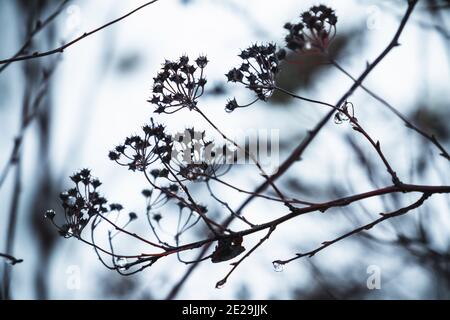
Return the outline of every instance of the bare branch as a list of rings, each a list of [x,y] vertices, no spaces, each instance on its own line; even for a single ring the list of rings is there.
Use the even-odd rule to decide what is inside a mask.
[[[63,53],[66,49],[80,41],[104,29],[125,19],[133,14],[150,5],[158,1],[159,0],[152,0],[138,7],[124,15],[101,26],[88,32],[83,33],[82,35],[63,45],[57,48],[48,51],[42,52],[35,52],[30,55],[20,55],[9,58],[8,59],[0,60],[0,65],[8,64],[14,62],[39,58],[59,53]]]
[[[15,265],[15,264],[23,262],[23,259],[18,259],[10,255],[2,253],[0,253],[0,257],[7,260],[13,265]]]
[[[54,12],[48,17],[44,20],[36,23],[35,27],[30,33],[21,48],[17,51],[15,55],[3,64],[0,68],[0,74],[14,61],[10,59],[14,59],[20,57],[30,46],[34,37],[47,26],[56,18],[60,15],[65,6],[70,0],[63,0]]]
[[[389,213],[380,213],[381,217],[367,224],[353,230],[333,240],[323,242],[321,246],[315,249],[305,253],[297,253],[296,257],[286,260],[279,260],[273,261],[273,265],[283,265],[298,259],[305,257],[313,257],[317,253],[330,246],[342,240],[364,231],[369,230],[378,224],[386,220],[391,218],[400,216],[405,214],[421,206],[431,195],[430,193],[424,193],[417,201],[410,205]]]

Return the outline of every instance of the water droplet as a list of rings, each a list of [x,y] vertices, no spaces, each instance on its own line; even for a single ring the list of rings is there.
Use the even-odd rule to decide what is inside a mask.
[[[122,257],[118,257],[116,260],[116,264],[119,268],[119,270],[124,270],[127,268],[125,268],[128,263],[128,260],[126,258]]]
[[[274,261],[273,263],[273,267],[276,273],[277,272],[282,272],[284,269],[284,263],[283,263],[280,261]]]
[[[74,206],[76,202],[76,198],[72,196],[68,197],[68,198],[66,202],[67,205],[72,207]]]
[[[226,281],[227,280],[223,279],[217,282],[215,287],[217,288],[215,289],[222,289],[224,286],[226,282]]]

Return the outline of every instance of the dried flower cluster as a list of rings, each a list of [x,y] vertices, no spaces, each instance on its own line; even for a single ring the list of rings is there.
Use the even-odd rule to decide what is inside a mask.
[[[196,181],[205,181],[211,178],[216,178],[224,175],[231,169],[231,165],[235,160],[237,156],[237,151],[232,149],[226,144],[218,145],[211,140],[207,140],[205,136],[205,131],[197,131],[193,128],[189,128],[183,132],[175,135],[174,151],[171,163],[169,164],[172,169],[180,175],[183,180]]]
[[[278,50],[275,44],[260,45],[254,44],[241,52],[239,56],[243,61],[240,67],[231,69],[226,75],[228,82],[232,82],[244,84],[249,89],[254,92],[259,100],[266,101],[273,93],[276,83],[276,77],[280,69],[279,67],[280,63],[285,57],[286,53],[284,49]],[[228,101],[226,108],[227,111],[232,111],[237,108],[242,107],[238,105],[235,99]]]
[[[150,175],[167,178],[171,182],[176,183],[177,179],[182,180],[198,181],[220,176],[228,172],[231,167],[230,165],[237,156],[237,152],[229,147],[226,143],[219,146],[212,141],[206,139],[204,131],[197,131],[193,128],[187,129],[181,133],[178,133],[173,136],[165,132],[165,127],[155,123],[151,119],[151,124],[147,125],[142,128],[143,136],[134,135],[126,138],[124,143],[116,147],[109,154],[109,158],[122,166],[127,166],[129,170],[146,172],[152,164],[160,166],[158,168],[150,170]],[[171,171],[179,177],[171,177],[168,172]]]
[[[155,124],[151,118],[151,123],[142,127],[143,136],[134,135],[126,138],[124,143],[118,146],[109,153],[109,158],[122,166],[126,166],[133,171],[144,171],[152,164],[159,160],[163,162],[170,162],[173,144],[173,140],[171,136],[165,133],[165,127],[159,124]]]
[[[294,51],[317,50],[323,51],[326,50],[333,39],[336,33],[337,16],[335,15],[334,10],[324,5],[312,6],[308,11],[304,12],[300,15],[301,21],[295,24],[290,23],[286,23],[284,27],[290,32],[285,38],[286,44],[288,48]]]
[[[205,86],[207,81],[203,73],[208,61],[205,56],[198,57],[195,61],[195,65],[189,63],[189,58],[183,55],[177,62],[167,61],[163,64],[163,68],[154,79],[153,96],[147,101],[157,106],[156,107],[155,113],[164,113],[169,114],[174,113],[184,108],[191,110],[195,109],[197,105],[197,99],[203,95]]]
[[[97,190],[101,183],[98,179],[92,178],[90,170],[86,169],[82,169],[70,177],[75,185],[75,187],[61,193],[60,198],[64,212],[65,222],[59,229],[60,234],[67,238],[74,236],[79,237],[82,231],[89,222],[91,218],[98,214],[102,214],[108,212],[107,204],[107,200],[99,194]],[[55,214],[53,210],[48,210],[45,216],[53,221]],[[111,210],[118,209],[120,205],[111,205]]]

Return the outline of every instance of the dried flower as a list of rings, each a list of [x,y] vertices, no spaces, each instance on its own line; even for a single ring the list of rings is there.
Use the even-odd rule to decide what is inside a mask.
[[[277,51],[276,45],[271,43],[266,45],[259,45],[255,44],[242,51],[239,56],[243,61],[240,67],[231,69],[226,75],[228,82],[237,82],[243,84],[249,89],[254,92],[259,100],[265,101],[272,95],[276,85],[276,77],[279,71],[279,65],[281,60],[285,58],[285,51],[282,49]],[[227,101],[226,110],[228,111],[232,111],[240,107],[245,107],[249,105],[242,106],[237,103],[235,99]]]
[[[71,176],[71,180],[75,183],[75,187],[61,193],[60,197],[65,216],[65,222],[59,229],[60,234],[65,237],[79,237],[84,228],[94,216],[108,212],[106,205],[107,201],[104,197],[100,196],[96,189],[101,183],[98,179],[94,179],[91,175],[90,169],[83,169]],[[52,220],[54,219],[55,214],[53,210],[48,210],[45,216]],[[122,206],[118,204],[111,204],[110,206],[111,210],[121,210]]]
[[[206,56],[200,56],[195,61],[195,66],[189,63],[189,58],[184,55],[176,62],[167,60],[163,65],[162,69],[154,79],[153,96],[147,101],[158,106],[154,112],[170,114],[187,107],[190,111],[197,107],[197,99],[203,95],[205,86],[207,81],[204,75],[204,69],[208,62]],[[198,69],[200,69],[200,74],[198,75]]]
[[[137,219],[138,217],[136,213],[132,212],[131,213],[130,211],[129,216],[130,221],[133,221]]]
[[[235,110],[235,109],[240,107],[235,98],[228,100],[226,106],[225,105],[225,109],[227,112],[231,112]]]
[[[152,118],[150,125],[147,125],[142,128],[143,134],[142,136],[134,135],[125,139],[123,144],[118,146],[113,150],[109,152],[109,158],[122,166],[126,166],[133,171],[145,171],[150,165],[159,160],[163,162],[169,162],[172,150],[172,137],[165,133],[165,127],[154,123]]]
[[[314,50],[325,51],[334,38],[336,33],[337,16],[335,15],[334,10],[324,5],[312,6],[308,11],[304,12],[300,15],[301,21],[296,24],[286,23],[284,27],[290,32],[285,38],[288,48],[294,51],[299,51]]]

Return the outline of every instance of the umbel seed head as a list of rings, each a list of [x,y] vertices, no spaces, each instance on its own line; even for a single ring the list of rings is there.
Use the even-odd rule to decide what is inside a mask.
[[[151,98],[146,101],[156,106],[155,113],[164,113],[169,114],[174,113],[184,108],[191,110],[196,109],[198,98],[202,96],[204,92],[204,88],[207,82],[204,76],[204,69],[208,63],[206,56],[201,55],[195,60],[195,64],[190,64],[189,56],[183,55],[176,62],[168,60],[163,64],[162,69],[154,79],[153,94]]]
[[[302,51],[313,50],[326,51],[335,36],[336,32],[337,17],[335,14],[334,10],[324,5],[312,6],[308,11],[306,11],[300,14],[300,20],[297,24],[287,23],[283,27],[289,31],[285,38],[287,47],[294,51]]]

